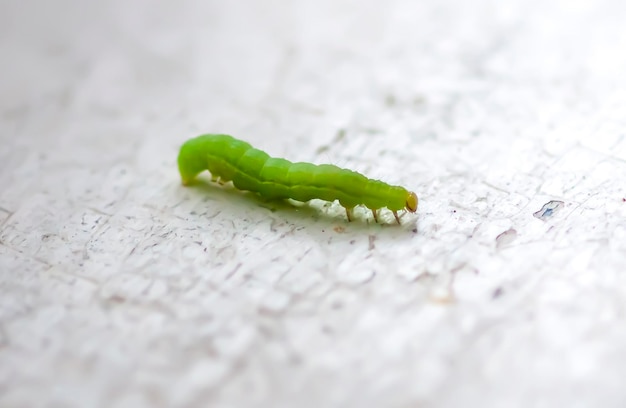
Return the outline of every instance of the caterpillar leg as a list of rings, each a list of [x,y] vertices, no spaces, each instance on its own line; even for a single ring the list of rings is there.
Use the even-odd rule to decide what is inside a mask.
[[[352,208],[349,208],[345,207],[346,213],[347,218],[350,223],[352,220]]]
[[[376,223],[378,223],[378,220],[377,213],[376,209],[372,209],[371,212],[372,210],[373,216],[374,218]]]
[[[397,224],[401,224],[400,219],[399,219],[397,211],[393,210],[395,211],[392,211],[396,220],[399,223]]]

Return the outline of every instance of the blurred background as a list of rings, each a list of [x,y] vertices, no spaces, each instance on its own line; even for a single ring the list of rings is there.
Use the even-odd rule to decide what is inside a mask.
[[[3,0],[0,5],[0,341],[0,407],[309,407],[462,407],[624,406],[626,365],[626,29],[626,3],[616,0],[586,1],[391,0],[378,4],[348,0],[132,1],[83,2]],[[349,224],[340,205],[318,201],[305,204],[265,202],[251,194],[207,183],[191,188],[181,187],[175,161],[181,143],[201,133],[229,133],[281,158],[318,163],[333,163],[415,191],[421,199],[418,214],[405,214],[399,227],[387,211],[378,225],[363,208]]]

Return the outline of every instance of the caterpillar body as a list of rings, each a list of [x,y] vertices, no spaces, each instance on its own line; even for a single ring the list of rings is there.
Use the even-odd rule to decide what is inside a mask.
[[[249,144],[228,135],[220,134],[206,134],[188,140],[182,145],[178,157],[178,166],[183,185],[190,185],[201,171],[208,170],[214,180],[225,182],[232,181],[236,188],[257,193],[268,199],[291,199],[304,202],[314,199],[319,199],[331,202],[337,200],[345,209],[350,222],[353,208],[358,205],[363,205],[372,211],[374,218],[378,223],[377,210],[385,207],[392,211],[398,223],[400,223],[397,211],[404,209],[412,213],[417,211],[418,201],[416,194],[402,187],[390,185],[378,180],[370,179],[359,173],[329,164],[293,163],[283,158],[273,158],[263,151],[254,148]]]

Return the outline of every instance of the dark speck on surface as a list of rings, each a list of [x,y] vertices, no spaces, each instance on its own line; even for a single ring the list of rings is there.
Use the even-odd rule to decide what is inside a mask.
[[[502,296],[504,291],[502,287],[499,287],[495,289],[492,295],[492,298],[495,299],[500,298],[498,297]]]

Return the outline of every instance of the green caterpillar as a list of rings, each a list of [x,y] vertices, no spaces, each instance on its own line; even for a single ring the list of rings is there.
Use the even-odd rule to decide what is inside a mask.
[[[393,212],[396,220],[400,223],[397,211],[403,209],[413,213],[417,211],[418,201],[416,194],[402,187],[390,185],[378,180],[369,179],[359,173],[328,164],[295,163],[279,158],[272,158],[264,152],[254,148],[248,143],[223,134],[205,134],[189,140],[182,145],[178,158],[178,166],[183,185],[189,185],[201,171],[209,170],[213,179],[223,182],[233,181],[234,186],[239,189],[255,192],[268,199],[291,199],[304,202],[314,199],[329,201],[337,200],[345,209],[348,220],[351,221],[353,208],[358,205],[363,205],[372,211],[375,221],[378,222],[377,210],[386,207]]]

